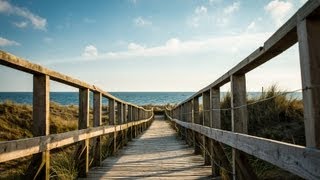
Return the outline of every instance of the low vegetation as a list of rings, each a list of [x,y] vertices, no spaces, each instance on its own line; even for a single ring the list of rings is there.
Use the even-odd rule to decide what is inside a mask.
[[[32,132],[32,106],[24,104],[17,104],[10,101],[6,101],[0,104],[0,141],[13,140],[33,137]],[[52,102],[50,105],[50,133],[52,134],[70,131],[77,129],[78,109],[75,105],[65,106]],[[73,159],[73,155],[74,147],[68,147],[52,152],[51,163],[52,179],[74,179],[78,173],[75,170],[75,165]],[[31,156],[23,158],[0,164],[0,179],[22,179],[22,177],[30,163]]]

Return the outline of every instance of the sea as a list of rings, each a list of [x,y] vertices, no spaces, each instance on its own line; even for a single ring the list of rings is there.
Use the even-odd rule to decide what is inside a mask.
[[[114,96],[127,102],[139,105],[146,105],[151,104],[156,105],[177,104],[183,101],[192,96],[196,92],[109,92]],[[0,103],[8,100],[16,103],[25,104],[32,104],[32,98],[33,100],[32,92],[0,92]],[[58,103],[62,105],[78,105],[79,100],[78,96],[78,92],[50,92],[50,101]],[[289,97],[300,99],[302,99],[302,92],[289,93]],[[249,92],[248,97],[257,97],[262,93],[256,92]],[[107,104],[107,99],[103,97],[102,102],[103,104]],[[91,105],[92,105],[93,93],[90,94]],[[226,93],[223,91],[221,97]]]

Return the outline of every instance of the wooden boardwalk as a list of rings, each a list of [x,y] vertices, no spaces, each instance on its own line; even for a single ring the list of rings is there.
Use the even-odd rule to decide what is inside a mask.
[[[103,163],[101,167],[92,168],[89,172],[87,179],[117,179],[121,178],[126,179],[210,179],[211,171],[211,166],[204,166],[204,159],[199,155],[193,155],[194,149],[178,138],[175,131],[170,126],[168,122],[157,118],[146,132],[139,137],[128,143],[128,145],[119,152],[116,156],[107,158]]]

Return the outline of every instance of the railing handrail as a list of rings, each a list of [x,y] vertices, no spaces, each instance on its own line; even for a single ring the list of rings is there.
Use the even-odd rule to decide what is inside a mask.
[[[77,142],[82,141],[86,139],[100,136],[124,130],[130,127],[144,123],[150,121],[153,117],[153,113],[152,116],[146,119],[130,122],[124,124],[116,125],[101,126],[97,127],[92,127],[85,129],[79,130],[75,130],[67,132],[55,134],[51,134],[46,136],[41,136],[29,138],[15,140],[5,141],[0,141],[0,163],[20,158],[24,157],[49,150],[55,149],[64,146],[76,143]]]
[[[53,80],[73,87],[80,88],[86,88],[94,92],[98,92],[102,94],[102,96],[116,101],[117,102],[133,106],[142,109],[146,111],[150,111],[152,110],[147,110],[142,107],[122,100],[116,97],[94,85],[89,84],[87,83],[71,77],[49,69],[37,64],[31,62],[22,58],[16,56],[4,51],[0,50],[0,64],[18,70],[28,73],[33,74],[41,74],[46,75],[50,77],[50,80]]]

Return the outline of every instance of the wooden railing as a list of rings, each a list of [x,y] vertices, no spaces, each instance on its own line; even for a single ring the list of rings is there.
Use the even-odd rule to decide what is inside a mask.
[[[94,164],[99,166],[101,162],[101,136],[112,133],[114,134],[113,141],[115,152],[118,146],[117,139],[118,133],[123,137],[122,141],[126,141],[135,137],[149,126],[153,117],[153,110],[148,110],[133,104],[121,100],[102,90],[97,87],[48,69],[32,63],[0,50],[0,64],[22,71],[33,74],[33,123],[32,132],[34,137],[30,138],[17,140],[0,142],[0,163],[27,156],[33,155],[32,162],[32,168],[28,168],[30,176],[27,178],[38,179],[49,179],[50,173],[50,150],[75,143],[80,141],[79,150],[79,158],[77,164],[79,167],[79,176],[85,177],[89,169],[89,141],[92,137],[95,141]],[[56,134],[50,134],[49,129],[50,85],[50,80],[52,80],[75,87],[79,89],[79,111],[78,130]],[[107,98],[109,105],[109,126],[102,126],[102,97]],[[93,127],[89,127],[89,117],[90,111],[89,102],[90,92],[93,92]]]
[[[218,175],[214,162],[219,162],[225,168],[230,170],[234,179],[255,179],[256,177],[252,170],[247,164],[244,152],[266,161],[306,179],[320,179],[320,66],[320,0],[310,0],[296,13],[260,47],[237,65],[215,81],[172,109],[166,111],[168,117],[177,125],[181,127],[187,136],[191,136],[196,141],[202,141],[201,134],[206,138],[203,142],[205,149],[205,162],[212,165],[214,175]],[[254,136],[247,135],[248,131],[248,114],[246,100],[246,73],[277,56],[298,42],[299,44],[300,62],[302,82],[306,147]],[[231,81],[231,113],[232,131],[221,130],[220,103],[220,87]],[[231,167],[222,147],[220,143],[228,145],[232,147],[232,160]],[[199,97],[202,97],[203,107],[203,119],[199,119]],[[199,153],[200,149],[199,145],[195,144],[195,152]],[[214,158],[210,158],[208,154],[214,154]]]

